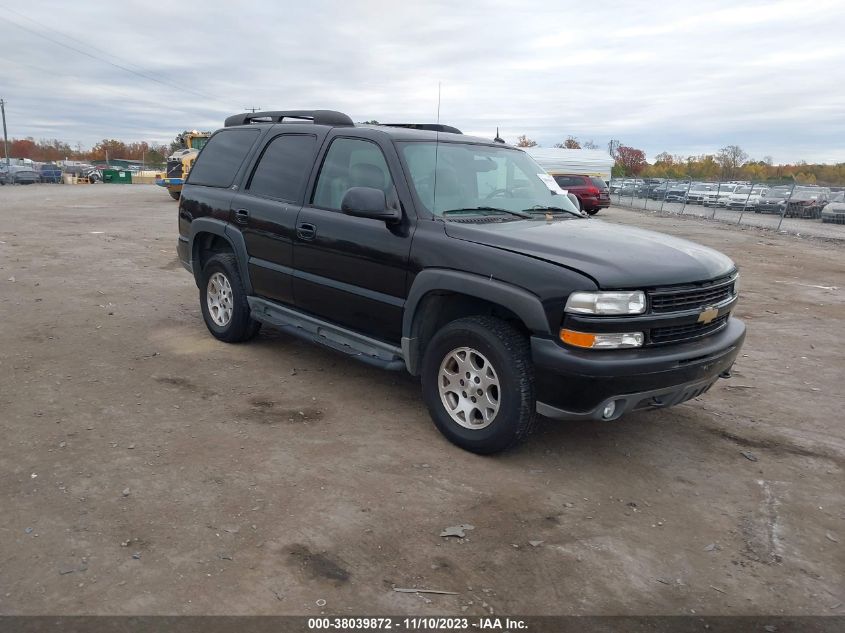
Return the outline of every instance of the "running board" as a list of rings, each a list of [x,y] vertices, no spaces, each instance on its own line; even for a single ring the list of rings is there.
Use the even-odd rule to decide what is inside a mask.
[[[252,318],[309,341],[315,342],[350,356],[365,363],[389,370],[401,370],[406,368],[401,349],[391,345],[327,322],[317,318],[251,295],[248,299]]]

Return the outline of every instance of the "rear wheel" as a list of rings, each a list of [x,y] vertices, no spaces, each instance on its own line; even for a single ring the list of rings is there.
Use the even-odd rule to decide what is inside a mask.
[[[181,193],[182,192],[169,190],[168,191],[169,194],[172,199],[177,201],[180,199]]]
[[[451,442],[471,452],[486,454],[502,451],[522,441],[530,432],[534,424],[536,407],[533,368],[527,337],[507,322],[493,317],[478,316],[459,319],[444,326],[433,338],[427,347],[423,360],[422,375],[423,397],[435,425]]]
[[[596,208],[588,209],[586,211],[587,214],[592,216],[598,213],[599,209],[597,206]]]
[[[223,341],[232,343],[245,341],[254,337],[260,329],[261,324],[251,318],[245,290],[241,281],[236,258],[232,253],[221,253],[210,258],[203,268],[200,295],[201,308],[205,323],[212,335]]]

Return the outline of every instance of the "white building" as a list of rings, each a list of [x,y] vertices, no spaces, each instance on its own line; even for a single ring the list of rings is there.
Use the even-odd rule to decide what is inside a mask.
[[[606,152],[598,150],[554,148],[529,147],[524,150],[541,166],[551,175],[564,174],[576,174],[596,176],[608,182],[611,177],[611,172],[614,162],[613,158]]]

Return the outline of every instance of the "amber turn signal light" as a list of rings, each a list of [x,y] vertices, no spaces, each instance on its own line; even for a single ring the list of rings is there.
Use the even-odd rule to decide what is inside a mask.
[[[606,333],[588,333],[571,330],[564,328],[560,330],[560,338],[564,343],[576,347],[588,349],[619,349],[641,347],[644,342],[644,336],[642,332]]]

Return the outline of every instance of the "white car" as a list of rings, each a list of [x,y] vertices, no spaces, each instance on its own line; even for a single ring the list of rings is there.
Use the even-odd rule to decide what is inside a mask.
[[[725,202],[724,206],[729,209],[741,210],[744,209],[755,209],[761,197],[765,195],[768,190],[767,187],[756,186],[752,187],[746,186],[738,186],[728,197]]]
[[[718,184],[713,186],[714,188],[704,196],[703,203],[704,206],[725,206],[729,198],[741,185],[729,183],[724,183],[719,186]]]
[[[687,203],[702,204],[707,196],[716,192],[717,185],[709,183],[693,183],[688,192],[686,197]]]

